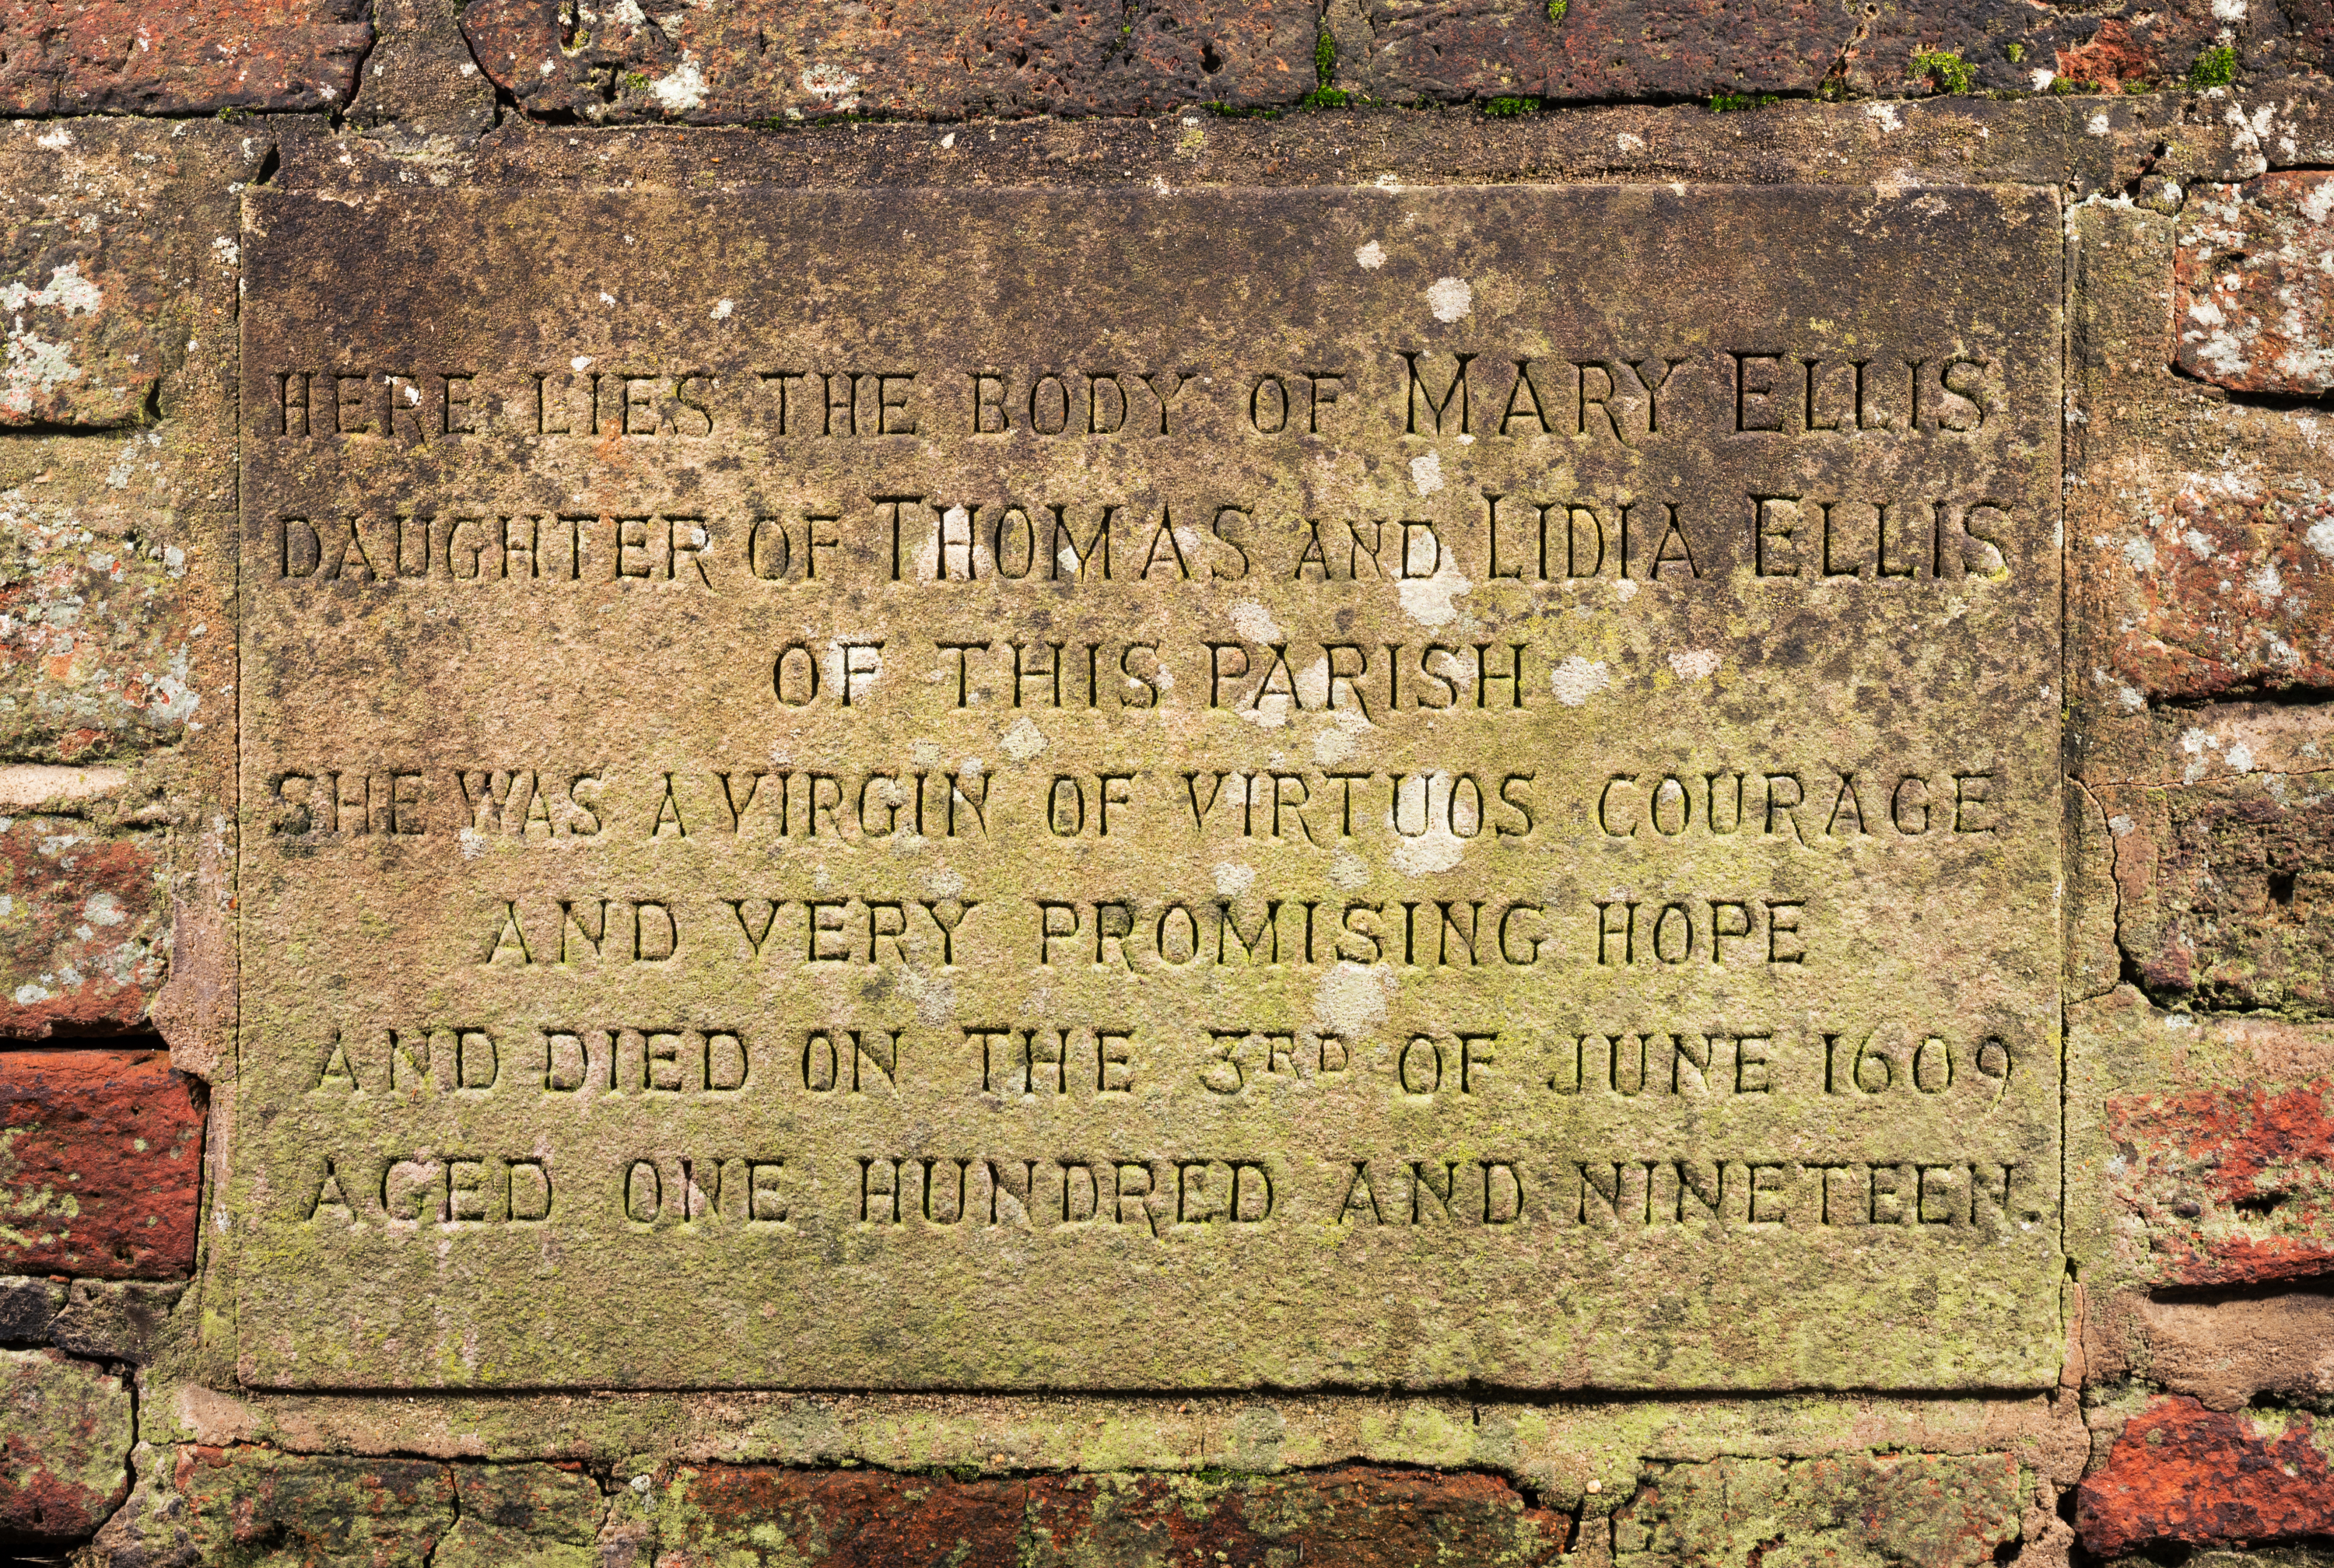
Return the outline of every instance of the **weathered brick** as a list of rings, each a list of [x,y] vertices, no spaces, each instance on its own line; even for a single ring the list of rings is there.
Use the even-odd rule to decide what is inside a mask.
[[[565,10],[555,0],[480,0],[464,12],[462,24],[479,64],[530,113],[575,116],[594,122],[670,119],[708,124],[855,112],[948,120],[975,115],[1137,112],[1208,100],[1239,106],[1290,102],[1313,87],[1317,8],[1303,0],[1140,0],[1133,7],[1095,0],[1008,0],[1003,4],[903,0],[830,9],[766,0],[649,0],[636,6],[585,3]]]
[[[1253,1565],[1301,1561],[1373,1568],[1436,1562],[1527,1564],[1555,1562],[1570,1529],[1567,1516],[1533,1508],[1505,1481],[1480,1475],[1434,1475],[1361,1466],[1227,1481],[1159,1476],[1059,1476],[961,1480],[870,1470],[816,1471],[728,1466],[680,1469],[667,1488],[659,1521],[660,1568],[773,1564],[812,1559],[834,1568],[882,1568],[902,1562],[948,1561],[969,1568],[1064,1568],[1085,1562],[1196,1562]]]
[[[2179,331],[2178,364],[2192,376],[2238,390],[2306,395],[2334,390],[2334,173],[2281,170],[2241,185],[2204,185],[2193,189],[2182,215],[2176,259],[2175,307]],[[2334,520],[2320,492],[2318,517],[2324,523],[2324,553],[2334,553]]]
[[[2147,1353],[2140,1374],[2168,1391],[2189,1394],[2215,1411],[2239,1409],[2262,1393],[2315,1400],[2334,1395],[2334,1298],[2310,1290],[2210,1301],[2160,1301],[2143,1296],[2135,1303]]]
[[[1915,1563],[1925,1568],[1968,1568],[1992,1561],[1996,1547],[2019,1538],[2025,1498],[2017,1459],[2009,1454],[1974,1456],[1856,1456],[1794,1460],[1735,1458],[1655,1467],[1633,1498],[1613,1516],[1615,1568],[1647,1568],[1674,1561],[1736,1566],[1763,1560]]]
[[[2112,803],[2117,881],[2122,894],[2117,918],[2117,941],[2152,997],[2165,1004],[2280,1011],[2294,1016],[2334,1016],[2334,772],[2274,772],[2151,791],[2108,790],[2102,797]]]
[[[160,832],[126,829],[105,830],[82,818],[38,814],[0,818],[0,1035],[40,1040],[59,1033],[110,1033],[139,1027],[165,974],[169,912],[164,877],[164,842]]]
[[[2160,1398],[2126,1423],[2099,1467],[2081,1483],[2078,1495],[2077,1530],[2084,1546],[2107,1557],[2160,1543],[2193,1544],[2255,1544],[2334,1533],[2334,1475],[2315,1438],[2312,1417],[2301,1412],[2213,1412],[2193,1399],[2175,1395]]]
[[[0,1052],[0,1267],[118,1279],[181,1277],[191,1269],[195,1251],[202,1118],[188,1083],[160,1051]]]
[[[2244,1284],[2310,1276],[2334,1270],[2334,1115],[2329,1113],[2334,1081],[2321,1075],[2286,1087],[2248,1083],[2157,1094],[2111,1097],[2106,1107],[2107,1138],[2124,1158],[2112,1178],[2116,1197],[2144,1224],[2160,1280],[2185,1284]]]
[[[206,720],[197,671],[203,619],[189,614],[184,590],[188,559],[166,523],[126,509],[38,506],[0,501],[0,747],[13,757],[88,764],[176,743]]]
[[[51,1351],[0,1351],[0,1534],[41,1538],[87,1536],[122,1500],[130,1486],[127,1460],[132,1441],[132,1401],[121,1381],[92,1365]]]
[[[2189,702],[2334,685],[2334,505],[2313,415],[2237,405],[2174,369],[2180,346],[2169,304],[2176,248],[2174,220],[2149,212],[2088,210],[2075,216],[2090,286],[2079,298],[2067,521],[2070,593],[2069,661],[2078,697],[2108,720],[2142,717],[2152,703]]]
[[[372,41],[364,0],[181,0],[170,5],[140,4],[139,0],[0,0],[0,109],[17,115],[212,113],[223,109],[317,110],[348,102],[358,62]]]

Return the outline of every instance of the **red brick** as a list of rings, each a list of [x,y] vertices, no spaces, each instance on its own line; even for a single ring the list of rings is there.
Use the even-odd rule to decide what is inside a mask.
[[[0,108],[12,114],[200,114],[229,108],[277,111],[328,109],[348,103],[359,63],[372,40],[365,0],[0,0]]]
[[[0,1351],[0,1534],[54,1539],[87,1535],[98,1527],[128,1494],[130,1482],[127,1462],[133,1438],[131,1400],[120,1380],[88,1364],[51,1351]]]
[[[2191,189],[2182,215],[2175,274],[2179,366],[2190,375],[2234,390],[2308,396],[2334,390],[2334,173],[2281,170],[2241,185],[2201,185]]]
[[[2122,1165],[2112,1176],[2117,1201],[2144,1223],[2157,1283],[2191,1285],[2244,1284],[2311,1276],[2334,1270],[2334,1121],[2328,1109],[2334,1082],[2321,1076],[2285,1089],[2245,1083],[2160,1094],[2113,1097],[2107,1103],[2107,1135]]]
[[[1138,112],[1209,100],[1239,106],[1291,102],[1313,87],[1317,9],[1307,0],[1140,0],[1132,12],[1114,0],[889,0],[848,7],[805,6],[785,0],[643,0],[638,24],[622,23],[604,8],[590,26],[564,24],[558,0],[479,0],[463,14],[463,27],[481,68],[532,114],[570,114],[595,122],[670,120],[709,124],[856,112],[941,120],[979,115]]]
[[[2101,1467],[2081,1484],[2078,1496],[2077,1530],[2083,1544],[2102,1559],[2160,1543],[2254,1544],[2334,1532],[2334,1476],[2313,1438],[2313,1419],[2304,1412],[2213,1412],[2185,1395],[2158,1399],[2123,1427]]]
[[[63,1033],[110,1033],[139,1027],[165,974],[169,910],[165,892],[162,838],[157,832],[105,831],[81,818],[32,814],[1,819],[0,822],[0,1035],[37,1040]]]
[[[76,1275],[109,1278],[184,1277],[194,1265],[203,1119],[189,1085],[160,1051],[0,1052],[0,1272]]]

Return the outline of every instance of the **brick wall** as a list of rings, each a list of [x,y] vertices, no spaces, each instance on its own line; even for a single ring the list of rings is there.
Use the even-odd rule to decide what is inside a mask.
[[[2040,6],[2023,0],[931,0],[832,6],[767,0],[0,0],[0,278],[10,343],[0,389],[0,1552],[116,1563],[2059,1563],[2334,1538],[2334,14],[2321,0]],[[198,1289],[204,1158],[231,1129],[235,388],[240,191],[267,180],[329,187],[605,178],[640,181],[1291,182],[1536,178],[2049,183],[2069,196],[2066,1375],[2056,1395],[1613,1402],[1341,1395],[1146,1400],[719,1395],[414,1400],[250,1393],[201,1351],[198,1329],[236,1310]]]

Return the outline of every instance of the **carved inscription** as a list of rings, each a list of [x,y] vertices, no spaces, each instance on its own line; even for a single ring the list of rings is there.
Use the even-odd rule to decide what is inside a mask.
[[[214,1322],[252,1386],[1135,1388],[1485,1383],[1593,1389],[2052,1387],[2057,1378],[2058,214],[2049,192],[1461,188],[1173,195],[393,193],[361,207],[272,190],[251,197],[243,400],[239,1055]]]

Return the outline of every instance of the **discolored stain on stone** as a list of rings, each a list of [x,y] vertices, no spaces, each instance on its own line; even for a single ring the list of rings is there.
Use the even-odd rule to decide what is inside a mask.
[[[2179,340],[2177,363],[2187,374],[2236,390],[2309,396],[2334,390],[2334,172],[2297,170],[2269,173],[2242,185],[2203,185],[2191,191],[2180,223],[2174,303]],[[2329,523],[2322,553],[2334,553],[2334,523]]]
[[[0,1268],[121,1279],[183,1277],[194,1262],[203,1120],[188,1083],[159,1051],[0,1052]]]
[[[2083,1481],[2077,1495],[2077,1529],[2084,1548],[2104,1558],[2160,1544],[2255,1544],[2324,1534],[2334,1520],[2334,1475],[2316,1437],[2314,1418],[2301,1410],[2212,1412],[2192,1398],[2175,1395],[2159,1398],[2124,1425],[2099,1467]]]
[[[456,1492],[458,1517],[439,1542],[430,1561],[433,1568],[612,1568],[595,1546],[607,1504],[596,1482],[588,1474],[545,1465],[458,1465],[449,1467]]]
[[[1191,1562],[1255,1568],[1317,1562],[1354,1568],[1393,1568],[1433,1562],[1521,1567],[1556,1563],[1572,1529],[1569,1515],[1532,1506],[1507,1480],[1483,1475],[1425,1473],[1351,1464],[1312,1472],[1227,1479],[1132,1475],[1054,1476],[965,1480],[873,1470],[833,1472],[739,1467],[686,1467],[675,1475],[661,1503],[658,1563],[672,1568],[820,1562],[833,1568],[884,1568],[899,1563],[947,1562],[975,1568],[1066,1568],[1083,1563]]]
[[[2016,1457],[1997,1454],[1974,1456],[1902,1455],[1789,1460],[1741,1458],[1654,1466],[1635,1495],[1613,1517],[1615,1568],[1654,1568],[1654,1564],[1686,1562],[1739,1568],[1764,1562],[1918,1563],[1924,1568],[1971,1568],[1994,1560],[1996,1549],[2019,1538],[2025,1494]]]
[[[455,1521],[457,1487],[447,1466],[425,1461],[285,1455],[267,1448],[181,1448],[175,1457],[173,1481],[183,1507],[169,1530],[193,1549],[192,1562],[253,1561],[269,1564],[344,1563],[372,1568],[427,1568]]]
[[[1204,101],[1239,106],[1290,102],[1313,87],[1316,9],[1294,0],[1245,5],[1220,0],[1143,0],[1131,6],[1095,1],[914,4],[901,0],[854,7],[805,7],[766,0],[562,5],[555,0],[481,0],[465,12],[461,22],[480,66],[528,112],[603,122],[667,120],[709,124],[865,114],[954,120],[977,115],[1135,113]]]
[[[130,1481],[127,1461],[132,1440],[131,1398],[120,1380],[55,1351],[0,1351],[0,1535],[51,1540],[87,1536],[127,1496]]]
[[[102,828],[78,817],[29,815],[0,818],[0,1034],[22,1039],[44,1039],[57,1033],[127,1031],[141,1025],[156,990],[166,978],[169,907],[163,869],[163,836],[159,832]]]
[[[14,114],[204,114],[231,108],[279,111],[327,109],[348,102],[359,61],[372,40],[364,0],[193,0],[159,6],[130,0],[7,0],[0,7],[0,106]]]

